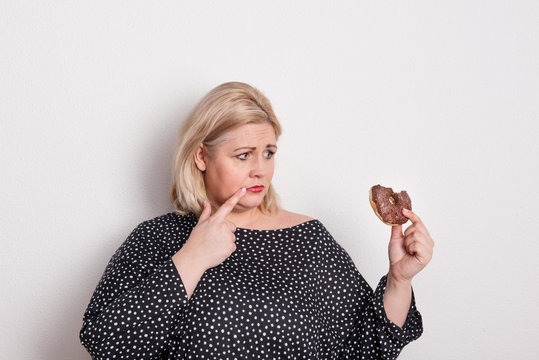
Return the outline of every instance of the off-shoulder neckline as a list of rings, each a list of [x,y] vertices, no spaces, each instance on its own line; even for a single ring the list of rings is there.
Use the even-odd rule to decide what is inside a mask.
[[[273,232],[289,230],[306,225],[312,222],[319,222],[319,220],[317,219],[311,219],[295,225],[288,227],[279,228],[275,229],[253,229],[238,227],[235,228],[238,230],[248,231],[257,232]]]
[[[277,228],[275,229],[253,229],[240,227],[236,227],[236,230],[239,230],[253,232],[276,232],[281,231],[290,230],[307,225],[311,223],[320,223],[319,219],[314,218],[288,227]],[[198,221],[198,217],[193,213],[189,213],[185,215],[192,217],[194,220]],[[178,216],[182,216],[182,215],[176,212],[172,212]]]

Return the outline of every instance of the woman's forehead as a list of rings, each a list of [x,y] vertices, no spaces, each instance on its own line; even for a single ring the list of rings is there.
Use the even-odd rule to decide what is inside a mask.
[[[268,144],[276,144],[276,139],[275,132],[270,123],[262,123],[260,124],[246,124],[225,133],[223,137],[223,143],[232,146],[239,144],[246,146],[254,146],[257,144],[263,143],[264,146]]]

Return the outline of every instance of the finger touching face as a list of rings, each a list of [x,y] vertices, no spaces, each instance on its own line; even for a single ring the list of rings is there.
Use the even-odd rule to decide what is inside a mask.
[[[225,219],[228,214],[233,210],[241,198],[245,195],[246,191],[246,189],[245,188],[241,188],[235,193],[225,202],[221,205],[214,215],[216,217],[223,219]]]

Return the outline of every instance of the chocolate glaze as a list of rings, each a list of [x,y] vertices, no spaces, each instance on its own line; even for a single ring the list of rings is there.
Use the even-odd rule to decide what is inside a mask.
[[[411,199],[405,190],[398,193],[395,193],[392,188],[384,187],[378,184],[371,188],[372,195],[372,199],[376,207],[378,213],[384,222],[395,225],[407,223],[408,219],[402,213],[402,209],[404,208],[412,210]],[[393,197],[394,203],[389,199]]]

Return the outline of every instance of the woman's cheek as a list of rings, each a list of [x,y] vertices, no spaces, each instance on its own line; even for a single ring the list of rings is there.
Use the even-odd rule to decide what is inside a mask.
[[[243,186],[247,185],[247,181],[249,176],[249,171],[246,166],[245,169],[241,168],[235,168],[230,175],[232,181],[234,185],[234,186],[238,188],[236,190],[242,187]]]

